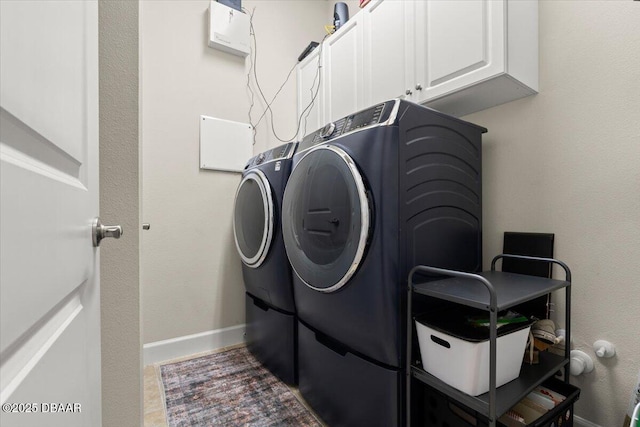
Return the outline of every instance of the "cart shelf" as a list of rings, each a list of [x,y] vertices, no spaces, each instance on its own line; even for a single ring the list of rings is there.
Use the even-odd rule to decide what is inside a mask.
[[[540,353],[540,363],[535,365],[523,365],[522,369],[518,378],[496,389],[496,417],[499,417],[533,390],[538,385],[550,378],[568,364],[568,360],[563,357],[548,353]],[[451,397],[467,407],[489,418],[489,402],[490,396],[488,392],[476,397],[471,396],[452,387],[416,366],[411,366],[411,372],[413,377]]]
[[[496,310],[501,311],[527,301],[547,294],[553,291],[569,286],[569,282],[527,275],[494,271],[488,271],[476,274],[483,277],[492,284],[497,297]],[[418,294],[425,295],[485,310],[490,310],[490,294],[485,286],[476,279],[460,277],[452,277],[418,284],[414,284],[413,291]]]

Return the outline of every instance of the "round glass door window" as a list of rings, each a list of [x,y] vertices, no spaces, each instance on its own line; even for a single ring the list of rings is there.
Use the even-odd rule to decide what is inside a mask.
[[[298,276],[307,286],[322,292],[333,292],[345,285],[355,272],[362,261],[369,231],[370,216],[369,207],[363,180],[355,164],[348,154],[338,147],[327,145],[311,149],[295,167],[288,181],[284,196],[282,212],[283,235],[286,249],[291,265]]]
[[[261,171],[256,170],[248,173],[241,182],[236,193],[233,223],[235,241],[238,252],[243,262],[249,267],[256,268],[262,264],[268,252],[273,234],[273,202],[268,181]]]

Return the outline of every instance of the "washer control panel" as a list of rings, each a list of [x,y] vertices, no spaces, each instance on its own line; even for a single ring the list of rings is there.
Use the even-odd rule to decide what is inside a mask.
[[[322,128],[305,136],[299,145],[298,152],[318,144],[326,142],[348,133],[354,131],[377,125],[388,119],[396,101],[388,101],[350,115],[329,123]]]
[[[361,128],[367,127],[379,123],[385,106],[385,104],[380,104],[372,108],[348,117],[346,119],[345,125],[343,133],[345,133]]]
[[[291,158],[296,147],[297,143],[288,143],[277,147],[273,149],[259,154],[250,159],[245,166],[245,170],[250,168],[255,167],[270,161],[278,160],[287,159]]]
[[[336,124],[332,122],[330,122],[322,128],[319,132],[319,136],[322,138],[326,139],[330,137],[334,132],[336,128]]]

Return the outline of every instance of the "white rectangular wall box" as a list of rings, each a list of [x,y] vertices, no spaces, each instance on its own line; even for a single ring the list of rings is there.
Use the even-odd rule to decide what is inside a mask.
[[[200,116],[200,168],[234,172],[242,172],[246,163],[253,155],[253,133],[252,126],[248,124],[226,120],[205,116]]]
[[[209,36],[208,45],[213,48],[221,50],[238,56],[245,57],[250,54],[250,19],[249,15],[219,3],[215,0],[211,0],[209,10]]]

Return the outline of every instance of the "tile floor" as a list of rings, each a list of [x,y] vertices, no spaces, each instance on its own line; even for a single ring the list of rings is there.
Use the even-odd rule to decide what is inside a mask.
[[[166,416],[162,388],[160,382],[159,365],[149,365],[144,367],[144,427],[167,427]]]
[[[245,345],[242,344],[223,348],[209,352],[201,353],[162,362],[157,364],[144,366],[144,427],[168,427],[164,402],[164,397],[161,380],[160,371],[161,364],[173,363],[193,358],[224,351],[230,350]],[[318,420],[321,426],[327,427],[312,410],[304,400],[296,387],[288,386],[294,395]]]

